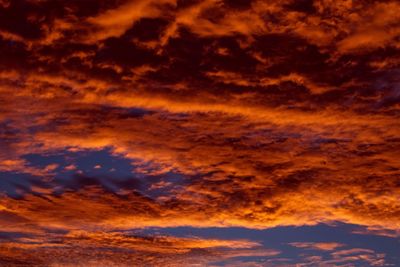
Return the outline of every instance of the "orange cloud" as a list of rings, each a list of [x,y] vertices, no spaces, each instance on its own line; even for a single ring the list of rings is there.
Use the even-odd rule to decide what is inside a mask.
[[[337,249],[339,247],[345,246],[343,245],[345,244],[335,243],[321,243],[303,242],[294,242],[289,244],[291,245],[298,248],[303,248],[320,250],[329,251]]]
[[[133,24],[143,18],[147,18],[158,17],[162,15],[162,7],[166,5],[173,6],[177,5],[175,0],[151,1],[141,1],[129,1],[124,4],[113,9],[107,10],[96,16],[88,18],[88,22],[99,28],[94,33],[90,35],[87,41],[94,42],[111,37],[119,37],[130,28],[131,28]]]
[[[107,248],[110,257],[123,257],[114,248],[134,250],[134,257],[125,261],[165,266],[175,261],[183,265],[196,256],[207,255],[199,264],[207,264],[216,259],[243,257],[277,255],[276,251],[264,250],[256,241],[161,237],[150,239],[112,234],[118,230],[141,229],[151,227],[241,227],[263,229],[281,226],[298,226],[337,222],[361,225],[376,234],[396,235],[400,228],[399,206],[400,96],[398,73],[398,3],[393,1],[380,2],[319,0],[299,5],[297,1],[146,1],[138,0],[109,3],[74,1],[53,5],[48,1],[0,1],[0,48],[2,52],[0,67],[0,225],[5,232],[20,231],[27,235],[44,235],[49,229],[70,232],[60,237],[62,244],[43,238],[27,237],[8,243],[2,258],[33,264],[72,265],[76,263],[67,258],[70,252],[87,265],[111,265],[116,263],[90,247],[115,242],[115,247]],[[334,255],[331,264],[363,259],[377,265],[382,264],[382,257],[373,252],[360,251],[357,255],[343,252]],[[92,159],[88,168],[79,165],[79,157],[97,152],[108,153],[108,157],[126,161],[129,167],[120,175],[116,161]],[[342,243],[297,243],[291,244],[300,249],[338,252]],[[305,264],[320,263],[325,259],[311,256]],[[71,245],[73,241],[80,244],[82,251]],[[138,251],[145,253],[143,262]],[[166,257],[151,258],[159,253]]]
[[[2,243],[0,253],[2,264],[20,262],[36,265],[45,263],[54,266],[69,266],[75,264],[84,264],[88,266],[110,265],[127,266],[134,264],[147,265],[158,265],[178,266],[186,263],[205,264],[215,261],[240,256],[262,255],[267,257],[277,255],[280,251],[264,249],[256,249],[258,253],[248,248],[253,248],[257,243],[241,240],[223,240],[192,238],[178,238],[170,236],[138,236],[115,233],[72,231],[64,235],[57,234],[45,235],[38,234],[27,237],[22,237],[12,241]]]

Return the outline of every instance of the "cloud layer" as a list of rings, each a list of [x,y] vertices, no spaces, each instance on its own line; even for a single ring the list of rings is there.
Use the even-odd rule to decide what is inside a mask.
[[[175,0],[83,1],[4,1],[0,2],[0,141],[0,225],[4,232],[44,231],[48,228],[83,231],[81,241],[87,247],[100,228],[103,232],[101,239],[121,239],[110,232],[136,228],[189,226],[194,227],[241,227],[263,229],[281,226],[298,226],[337,222],[351,223],[396,234],[400,231],[400,161],[400,91],[399,66],[400,4],[396,1],[257,1],[179,1]],[[204,241],[187,239],[167,241],[158,239],[146,253],[156,253],[161,247],[190,255],[196,249],[214,258],[214,247],[234,247],[232,253],[256,247],[248,241]],[[129,174],[120,174],[114,165],[107,170],[92,157],[93,170],[82,168],[82,155],[104,151],[116,162],[126,162]],[[321,249],[325,251],[337,249],[341,244],[295,243],[295,247]],[[25,258],[20,246],[9,245],[10,259]],[[138,252],[137,241],[145,247],[146,242],[130,238],[129,244]],[[62,236],[62,245],[69,244],[70,236]],[[54,251],[68,251],[55,246]],[[35,260],[42,261],[40,252]]]

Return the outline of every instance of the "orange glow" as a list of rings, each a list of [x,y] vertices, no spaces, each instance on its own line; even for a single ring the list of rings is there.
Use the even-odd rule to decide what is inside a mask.
[[[184,266],[195,261],[201,266],[295,266],[353,264],[386,265],[386,254],[378,249],[354,247],[339,240],[285,240],[286,248],[305,253],[301,263],[284,257],[283,244],[278,250],[268,246],[268,240],[235,237],[225,233],[212,238],[188,234],[179,236],[160,232],[187,229],[209,229],[211,234],[215,227],[232,230],[265,231],[290,227],[354,225],[362,228],[348,230],[351,234],[376,235],[390,239],[398,238],[400,231],[400,89],[399,68],[400,4],[396,1],[351,1],[315,0],[305,1],[283,0],[226,1],[222,0],[186,1],[169,0],[63,1],[56,5],[47,0],[14,1],[0,0],[0,199],[0,265],[101,266]]]

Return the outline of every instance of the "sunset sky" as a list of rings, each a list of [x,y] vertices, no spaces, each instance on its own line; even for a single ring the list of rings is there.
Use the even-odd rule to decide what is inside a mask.
[[[160,267],[201,266],[265,267],[274,266],[300,267],[325,266],[400,266],[400,1],[342,0],[0,0],[0,266],[139,266]]]

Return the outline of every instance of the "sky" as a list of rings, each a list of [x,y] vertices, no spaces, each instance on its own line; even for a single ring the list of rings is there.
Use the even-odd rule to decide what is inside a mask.
[[[153,267],[206,266],[283,267],[332,266],[400,266],[400,1],[390,0],[122,0],[0,0],[0,266],[146,266]]]

